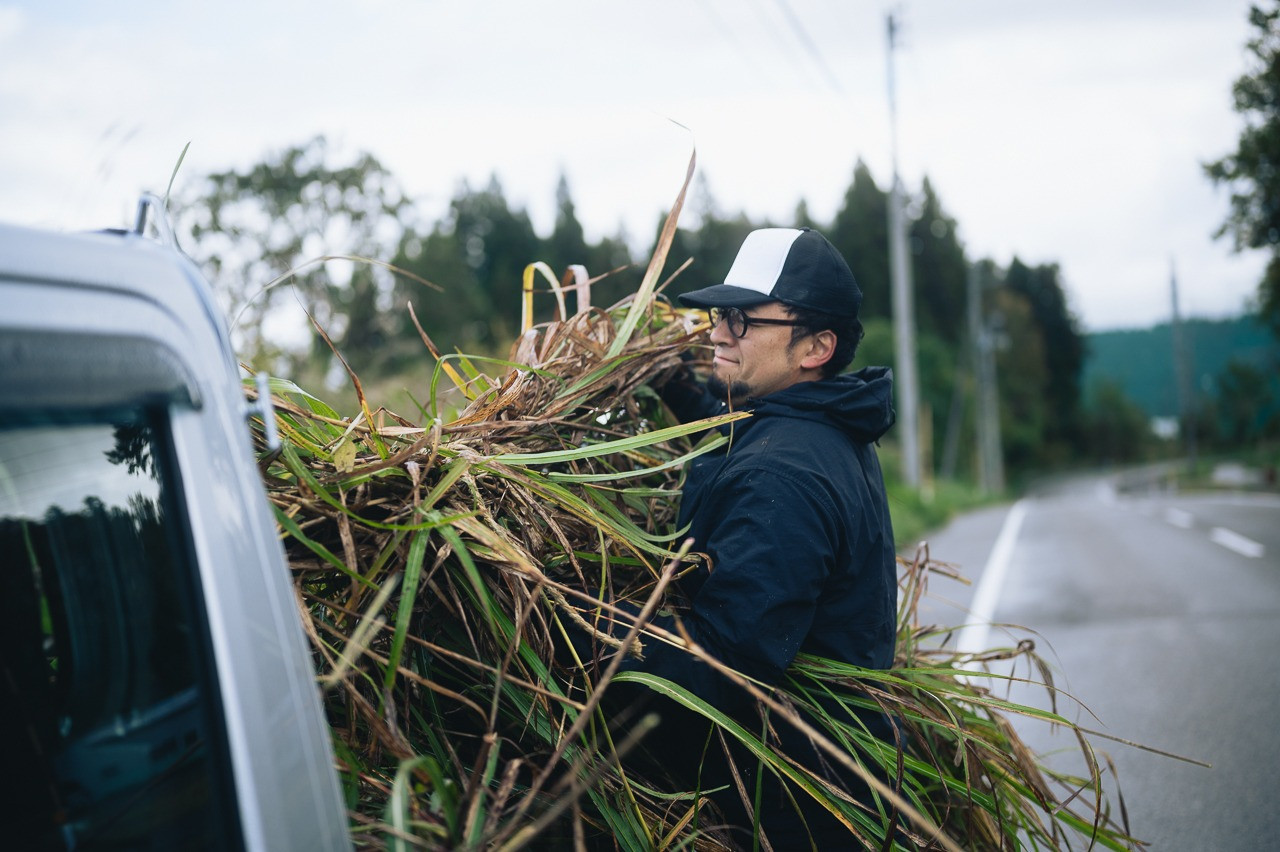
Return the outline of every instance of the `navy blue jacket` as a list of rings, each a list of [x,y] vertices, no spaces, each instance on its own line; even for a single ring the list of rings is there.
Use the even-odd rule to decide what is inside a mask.
[[[691,608],[679,616],[693,640],[727,665],[767,683],[777,683],[798,652],[803,651],[870,668],[885,669],[892,665],[895,645],[897,589],[894,541],[882,476],[873,443],[894,423],[891,371],[882,367],[796,385],[746,404],[754,416],[723,427],[732,440],[726,449],[703,455],[689,465],[679,522],[688,525],[695,551],[706,555],[703,565],[681,580]],[[725,710],[741,701],[740,691],[688,654],[651,639],[643,662],[627,666],[666,677]],[[662,394],[680,419],[687,421],[723,411],[726,407],[692,382],[669,384]],[[671,629],[674,615],[655,619],[657,625]]]

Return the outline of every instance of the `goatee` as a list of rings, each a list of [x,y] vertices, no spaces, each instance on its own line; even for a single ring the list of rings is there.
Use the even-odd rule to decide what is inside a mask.
[[[750,392],[749,386],[745,383],[740,381],[726,382],[713,373],[706,381],[707,390],[718,398],[730,403],[736,400],[746,400]]]

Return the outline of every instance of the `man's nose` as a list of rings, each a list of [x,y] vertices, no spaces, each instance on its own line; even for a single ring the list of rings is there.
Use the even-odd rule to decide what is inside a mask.
[[[728,322],[723,320],[714,324],[711,329],[710,339],[713,343],[720,344],[732,344],[736,340],[728,329]]]

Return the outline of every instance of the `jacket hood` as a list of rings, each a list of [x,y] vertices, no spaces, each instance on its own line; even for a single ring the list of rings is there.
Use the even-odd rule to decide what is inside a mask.
[[[861,443],[870,443],[879,439],[896,422],[892,401],[892,370],[887,367],[867,367],[850,374],[845,374],[815,382],[802,382],[754,401],[752,420],[771,416],[800,418],[830,424],[842,430]]]

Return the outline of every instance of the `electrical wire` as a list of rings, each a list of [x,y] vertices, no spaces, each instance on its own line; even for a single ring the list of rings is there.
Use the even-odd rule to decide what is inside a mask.
[[[809,35],[802,22],[792,9],[786,0],[774,0],[780,8],[797,38],[806,52],[833,90],[848,101],[849,97],[847,92],[826,61],[817,45]]]

